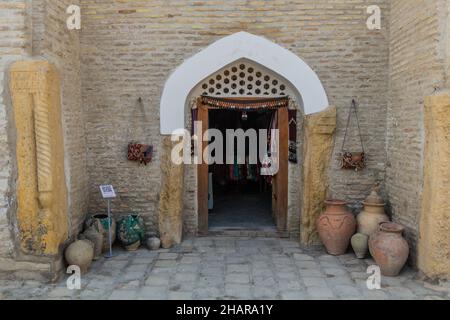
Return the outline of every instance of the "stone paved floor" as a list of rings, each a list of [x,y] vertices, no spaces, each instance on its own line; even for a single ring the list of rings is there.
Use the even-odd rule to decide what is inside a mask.
[[[302,249],[296,241],[282,239],[214,237],[187,239],[179,246],[170,250],[149,251],[143,248],[136,252],[127,252],[117,249],[118,256],[108,260],[104,259],[94,262],[89,273],[82,278],[82,289],[73,291],[66,289],[65,279],[56,285],[44,285],[31,281],[22,282],[0,281],[0,299],[450,299],[450,286],[446,283],[434,285],[416,280],[416,273],[409,269],[404,270],[400,276],[395,278],[382,278],[382,290],[371,291],[366,288],[367,266],[373,264],[372,259],[357,260],[352,253],[338,257],[329,256],[321,249]]]

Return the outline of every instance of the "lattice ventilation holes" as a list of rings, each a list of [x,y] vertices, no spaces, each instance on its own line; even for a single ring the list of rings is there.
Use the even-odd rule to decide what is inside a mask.
[[[196,92],[199,95],[232,97],[235,96],[278,96],[292,96],[292,91],[289,86],[273,73],[263,70],[259,67],[247,62],[239,62],[221,70],[209,77],[198,86]]]

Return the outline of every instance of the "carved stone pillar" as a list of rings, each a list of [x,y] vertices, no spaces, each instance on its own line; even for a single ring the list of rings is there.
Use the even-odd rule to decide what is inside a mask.
[[[315,224],[318,217],[322,211],[328,187],[328,169],[334,141],[334,134],[336,126],[336,108],[331,106],[325,110],[325,111],[305,117],[304,125],[303,169],[303,185],[301,198],[301,223],[300,227],[301,243],[305,245],[309,245],[319,240]]]
[[[62,137],[60,102],[60,79],[54,66],[45,61],[19,61],[12,65],[10,71],[10,89],[13,105],[16,130],[16,152],[18,176],[17,181],[17,199],[18,205],[16,218],[19,231],[19,241],[21,250],[25,253],[38,256],[57,255],[61,244],[67,239],[68,225],[67,192],[64,170],[63,135]]]
[[[182,220],[183,198],[183,190],[184,164],[176,165],[171,160],[171,151],[175,143],[172,142],[170,136],[163,138],[163,147],[161,163],[162,181],[159,208],[159,227],[161,242],[163,248],[169,248],[176,244],[180,243],[182,239]]]
[[[422,206],[422,211],[420,219],[420,236],[418,246],[418,266],[428,277],[435,277],[450,278],[450,94],[445,94],[426,97],[424,114],[425,128],[424,171],[424,180]]]

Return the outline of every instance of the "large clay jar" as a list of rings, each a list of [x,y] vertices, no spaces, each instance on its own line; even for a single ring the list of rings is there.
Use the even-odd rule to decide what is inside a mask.
[[[127,250],[132,251],[137,250],[144,239],[145,235],[145,228],[143,219],[139,215],[133,214],[131,215],[123,216],[119,221],[117,230],[118,234],[118,238],[122,244]]]
[[[366,199],[363,203],[364,205],[364,209],[357,217],[357,232],[360,233],[365,234],[370,237],[373,234],[378,231],[380,223],[389,221],[389,217],[385,213],[384,208],[385,204],[381,197],[379,196],[378,192],[378,188],[374,188],[372,192]]]
[[[92,216],[86,220],[85,225],[86,229],[94,225],[97,230],[103,234],[103,241],[102,252],[109,250],[109,228],[108,215],[104,214],[98,214]],[[112,245],[116,238],[116,221],[112,216],[110,221],[111,227],[111,239]],[[99,222],[100,224],[96,223]]]
[[[328,253],[332,255],[341,255],[346,253],[350,240],[356,229],[356,221],[352,213],[349,212],[346,206],[347,202],[339,200],[328,200],[324,202],[327,206],[325,211],[321,214],[316,223],[320,238],[325,246]]]
[[[69,265],[75,265],[79,267],[82,274],[87,272],[91,264],[94,257],[94,247],[93,243],[88,240],[77,240],[68,246],[65,252],[65,256],[66,260]]]
[[[376,263],[380,267],[382,275],[394,277],[398,275],[406,262],[409,254],[409,247],[407,242],[402,236],[404,229],[404,227],[398,224],[389,222],[380,223],[379,231],[370,236],[369,241],[369,250]]]

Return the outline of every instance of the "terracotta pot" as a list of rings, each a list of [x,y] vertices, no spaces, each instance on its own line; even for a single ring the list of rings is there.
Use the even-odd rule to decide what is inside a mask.
[[[370,236],[369,243],[369,249],[371,254],[375,261],[380,267],[382,275],[387,276],[397,276],[405,264],[409,254],[409,247],[407,241],[403,238],[402,234],[404,230],[404,226],[394,223],[388,222],[380,223],[379,231]]]
[[[87,272],[91,264],[94,257],[94,247],[93,243],[88,240],[77,240],[68,246],[65,252],[65,256],[66,260],[69,265],[74,265],[79,266],[82,274]]]
[[[99,226],[92,225],[91,227],[84,231],[84,233],[79,237],[82,239],[86,239],[90,241],[94,244],[94,259],[92,260],[98,260],[101,256],[103,248],[103,242],[104,238],[103,233],[103,230],[99,221],[97,221],[98,225]],[[99,229],[102,230],[102,231],[98,231]]]
[[[341,255],[346,253],[350,240],[350,239],[355,232],[356,226],[356,221],[352,213],[350,213],[346,207],[347,202],[339,200],[327,200],[325,203],[327,207],[318,219],[316,223],[320,238],[326,248],[328,253],[332,255]]]
[[[87,229],[93,225],[95,225],[97,231],[102,232],[103,236],[103,242],[102,251],[104,252],[108,250],[109,250],[109,231],[108,215],[106,214],[98,214],[92,216],[86,220],[85,224],[85,228]],[[116,237],[116,221],[112,216],[111,219],[111,237],[112,245],[115,241]],[[101,228],[96,222],[96,221],[100,222]]]
[[[358,259],[364,259],[368,251],[368,242],[369,238],[367,235],[360,233],[356,233],[351,239],[351,244],[354,251]]]
[[[368,236],[370,236],[378,231],[380,223],[385,222],[389,222],[389,217],[385,213],[384,206],[385,204],[380,196],[378,194],[376,187],[372,192],[366,199],[363,203],[364,205],[364,209],[357,217],[357,224],[358,228],[357,232],[365,234]]]

